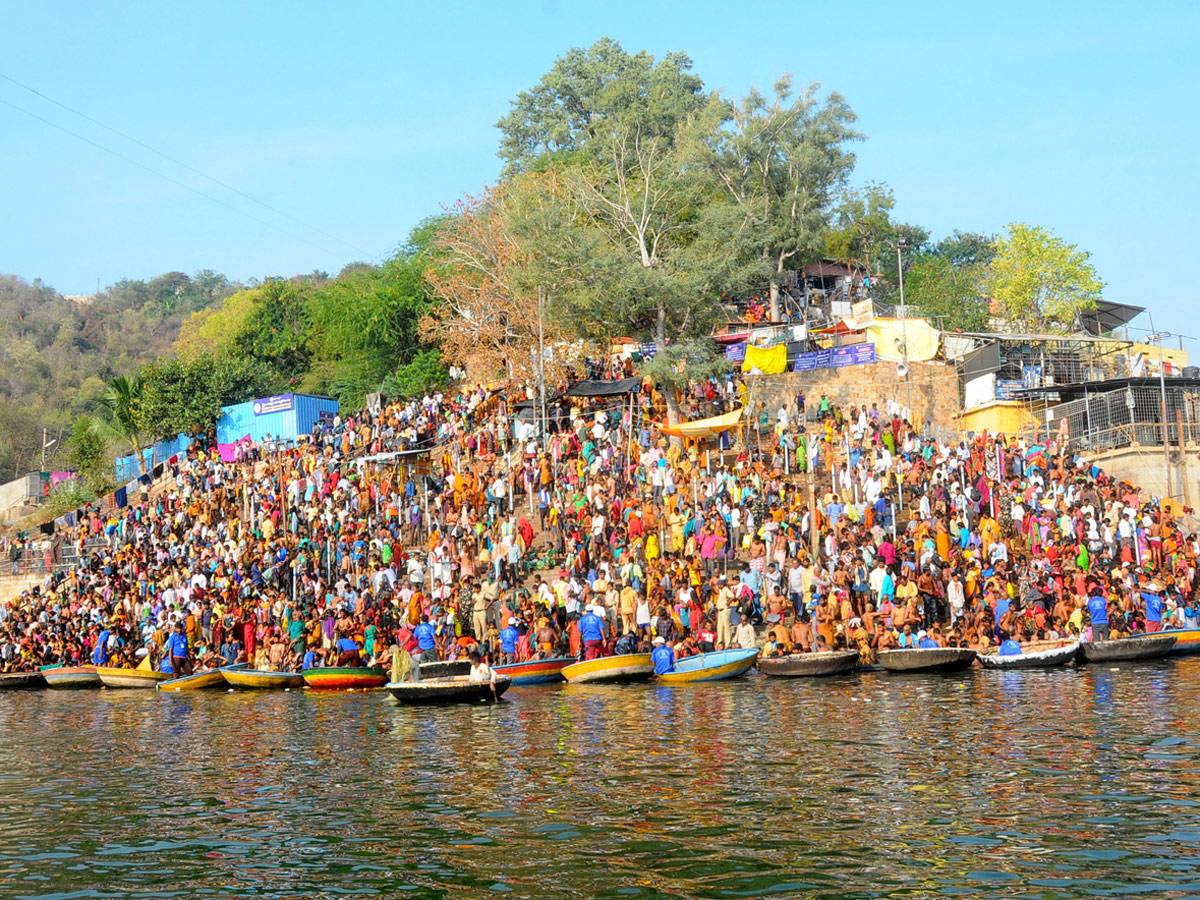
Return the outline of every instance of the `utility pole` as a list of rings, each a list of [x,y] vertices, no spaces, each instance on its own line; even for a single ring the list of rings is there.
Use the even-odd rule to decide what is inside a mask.
[[[896,247],[897,251],[901,319],[902,325],[902,348],[905,386],[906,390],[906,407],[909,413],[909,421],[911,424],[913,415],[912,411],[906,324],[907,314],[904,292],[903,270],[902,263],[902,249],[905,241],[899,240]]]
[[[1163,350],[1163,340],[1170,336],[1169,332],[1160,333],[1154,330],[1153,315],[1147,310],[1152,331],[1151,337],[1158,345],[1160,369],[1159,374],[1160,385],[1162,430],[1161,435],[1163,444],[1165,487],[1164,498],[1171,498],[1170,447],[1168,436],[1167,409],[1165,386],[1165,368]]]

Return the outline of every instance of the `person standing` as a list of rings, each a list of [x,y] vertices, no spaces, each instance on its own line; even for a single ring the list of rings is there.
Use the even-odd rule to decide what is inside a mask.
[[[591,660],[599,658],[602,654],[604,634],[604,621],[595,613],[595,607],[588,607],[587,611],[578,621],[579,632],[583,647],[585,660]]]
[[[661,675],[675,671],[675,653],[666,643],[664,637],[656,636],[653,641],[654,648],[651,654],[652,661],[655,667],[655,675]]]
[[[1093,641],[1099,641],[1108,640],[1110,631],[1107,608],[1107,600],[1100,585],[1094,585],[1087,602],[1087,608],[1091,623]]]
[[[438,662],[438,656],[436,648],[436,633],[434,627],[430,624],[428,613],[421,613],[421,623],[414,628],[413,635],[420,650],[419,663]]]

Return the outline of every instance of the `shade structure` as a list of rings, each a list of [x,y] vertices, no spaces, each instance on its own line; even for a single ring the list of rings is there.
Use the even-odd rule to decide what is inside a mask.
[[[662,423],[659,427],[663,433],[677,437],[695,439],[707,437],[718,434],[738,425],[744,412],[744,407],[719,416],[679,423],[673,426]]]

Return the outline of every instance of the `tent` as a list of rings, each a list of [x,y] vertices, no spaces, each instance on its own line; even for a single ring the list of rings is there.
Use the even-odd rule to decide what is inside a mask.
[[[674,426],[662,423],[658,426],[663,433],[677,437],[695,439],[716,435],[738,425],[744,412],[744,407],[728,413],[713,417],[685,422],[681,422]]]
[[[780,343],[768,349],[751,346],[747,346],[741,369],[742,373],[757,374],[778,374],[786,371],[788,362],[788,351],[786,343]]]
[[[577,382],[558,396],[573,397],[599,397],[614,396],[636,392],[641,384],[641,379],[636,377],[614,381],[590,380]]]

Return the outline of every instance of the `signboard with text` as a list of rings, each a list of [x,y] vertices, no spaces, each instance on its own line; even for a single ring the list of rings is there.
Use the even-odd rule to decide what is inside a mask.
[[[793,367],[794,371],[808,371],[827,368],[835,368],[876,362],[875,345],[871,344],[859,344],[825,349],[813,352],[797,354]]]
[[[256,417],[273,413],[291,411],[294,407],[294,394],[289,393],[260,399],[253,401],[253,412]]]

